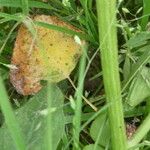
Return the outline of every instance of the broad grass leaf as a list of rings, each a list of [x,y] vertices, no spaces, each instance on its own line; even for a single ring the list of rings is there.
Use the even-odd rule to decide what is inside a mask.
[[[22,107],[17,110],[16,111],[16,115],[25,137],[27,148],[29,150],[44,150],[45,148],[45,140],[44,138],[47,131],[46,126],[47,103],[46,101],[47,97],[46,98],[47,93],[46,92],[47,90],[45,86],[39,93],[32,98]],[[55,96],[52,102],[52,106],[56,109],[53,113],[52,119],[53,124],[51,125],[53,134],[53,150],[55,150],[64,133],[64,123],[63,104],[63,96],[60,90],[59,90],[56,86],[54,91],[55,95]],[[13,141],[5,123],[0,129],[0,138],[1,136],[0,145],[0,149],[5,150],[15,150],[15,145],[14,147]]]
[[[105,113],[103,113],[99,115],[93,122],[90,129],[90,134],[94,141],[96,141],[99,136],[98,143],[98,144],[105,147],[109,142],[110,138],[110,129],[108,119],[106,119],[107,114]]]
[[[150,69],[147,67],[143,67],[141,70],[136,76],[132,82],[132,83],[129,89],[129,93],[127,99],[127,103],[132,106],[136,106],[137,105],[143,101],[150,96]]]

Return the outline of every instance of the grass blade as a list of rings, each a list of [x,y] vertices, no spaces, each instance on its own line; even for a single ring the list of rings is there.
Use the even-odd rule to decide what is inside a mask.
[[[10,37],[13,32],[17,27],[20,23],[21,22],[17,22],[12,28],[8,34],[8,35],[0,49],[0,54],[1,54],[3,50],[5,47],[5,46],[7,43]]]
[[[56,9],[52,7],[48,4],[46,4],[42,2],[31,0],[28,2],[28,7],[31,8],[36,8],[51,9],[56,10]],[[20,0],[16,0],[12,2],[11,1],[7,1],[7,3],[5,0],[1,0],[0,3],[1,6],[10,7],[20,7],[21,9],[22,5],[22,4]]]
[[[90,1],[86,0],[80,0],[80,2],[82,6],[83,7],[85,12],[86,26],[88,30],[88,34],[95,38],[96,42],[98,38],[97,32],[94,21],[93,20],[91,16],[92,12],[91,14],[92,10],[91,12],[90,8],[88,8],[88,2]]]
[[[150,1],[148,0],[143,0],[143,17],[141,21],[141,24],[142,30],[146,30],[146,26],[147,26],[150,12]]]
[[[5,18],[9,20],[21,21],[21,20],[23,16],[20,15],[22,14],[17,13],[19,14],[15,14],[11,15],[6,13],[0,12],[0,17]]]
[[[0,100],[0,104],[2,111],[4,115],[6,124],[10,132],[16,146],[17,150],[24,150],[26,149],[25,146],[24,138],[18,123],[16,119],[15,115],[11,107],[11,105],[9,101],[9,99],[6,92],[1,76],[0,77],[0,89],[1,93]]]
[[[22,10],[24,15],[27,16],[29,13],[29,5],[28,0],[22,0]]]
[[[79,145],[79,141],[81,126],[81,116],[82,102],[82,98],[84,83],[84,78],[83,78],[85,70],[86,64],[86,57],[87,45],[85,45],[82,47],[83,53],[83,54],[80,61],[79,72],[78,85],[76,93],[76,98],[75,113],[73,120],[73,124],[74,128],[73,133],[74,149],[76,150],[77,149],[79,150],[80,149]]]
[[[54,25],[42,22],[36,21],[34,21],[35,24],[39,26],[45,27],[46,28],[55,30],[66,33],[70,35],[76,36],[74,35],[76,35],[85,40],[87,40],[93,42],[94,42],[91,37],[85,34],[77,32],[74,31],[66,28]]]

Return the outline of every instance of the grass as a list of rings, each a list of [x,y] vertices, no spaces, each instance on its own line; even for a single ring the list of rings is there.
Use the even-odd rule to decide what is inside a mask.
[[[10,103],[9,99],[7,95],[7,92],[5,88],[1,77],[0,80],[0,89],[1,93],[0,102],[1,109],[3,113],[5,118],[5,122],[11,134],[12,138],[13,139],[16,146],[16,149],[19,150],[25,150],[26,148],[25,143],[24,136],[19,125],[17,120]]]
[[[131,0],[117,2],[100,0],[95,1],[91,0],[72,0],[68,1],[52,0],[45,2],[38,0],[16,0],[12,2],[12,0],[0,0],[0,70],[1,74],[0,79],[0,137],[0,146],[3,150],[7,150],[11,148],[21,150],[38,148],[42,150],[63,149],[68,150],[72,149],[77,150],[88,150],[107,149],[118,150],[135,149],[144,150],[149,149],[150,134],[149,107],[149,101],[150,93],[148,93],[150,82],[149,61],[150,59],[149,46],[150,35],[146,28],[149,20],[149,14],[150,6],[148,0],[134,0],[131,4]],[[78,37],[78,42],[82,40],[86,41],[86,46],[82,48],[84,51],[76,68],[67,79],[62,81],[56,85],[47,84],[47,88],[43,89],[45,93],[40,92],[32,96],[25,97],[18,94],[9,82],[9,68],[14,66],[9,65],[18,29],[22,22],[28,27],[30,32],[34,35],[35,33],[32,25],[35,25],[65,33],[69,35]],[[69,23],[82,30],[82,33],[78,33],[69,29],[42,22],[38,22],[32,21],[31,15],[43,14],[56,16],[64,21]],[[124,127],[131,124],[136,130],[126,131]],[[126,139],[126,132],[132,134],[131,138]],[[14,100],[21,105],[16,110]],[[107,117],[95,124],[104,114]],[[107,130],[107,120],[110,121],[109,125],[110,131]],[[65,97],[64,104],[58,102]],[[143,73],[142,69],[146,67],[146,71]],[[136,117],[138,122],[133,122]],[[22,112],[25,107],[27,111]],[[142,95],[140,100],[138,95]],[[43,103],[46,96],[46,102]],[[58,91],[58,86],[61,91]]]
[[[76,98],[75,107],[75,114],[73,120],[74,131],[73,133],[74,149],[80,149],[79,145],[80,137],[81,120],[82,108],[82,98],[84,86],[84,75],[86,64],[86,56],[87,50],[87,46],[86,43],[83,47],[82,45],[83,52],[84,52],[82,57],[80,61],[79,70],[78,86],[75,94]]]

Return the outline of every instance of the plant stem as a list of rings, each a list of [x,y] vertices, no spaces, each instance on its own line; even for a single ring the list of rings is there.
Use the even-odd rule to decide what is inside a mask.
[[[143,122],[137,130],[135,134],[133,135],[132,139],[129,140],[128,144],[128,148],[130,148],[134,146],[139,143],[150,130],[150,113],[149,113],[145,120]]]
[[[82,46],[83,54],[80,61],[79,71],[78,84],[77,90],[75,96],[76,96],[75,109],[75,114],[73,120],[73,125],[74,127],[73,134],[74,150],[78,150],[80,149],[79,144],[79,140],[81,128],[81,116],[82,102],[82,98],[84,83],[84,78],[83,78],[84,76],[86,64],[86,56],[87,46],[86,44]]]
[[[125,132],[124,121],[121,92],[120,83],[119,71],[118,62],[118,50],[117,43],[116,16],[116,1],[114,0],[97,0],[97,5],[98,21],[99,35],[101,46],[100,45],[101,53],[101,58],[103,73],[104,84],[107,102],[110,106],[108,109],[109,120],[110,122],[111,135],[112,149],[115,150],[125,150],[127,149],[127,145]]]
[[[25,149],[25,144],[24,137],[19,126],[19,124],[17,120],[16,119],[15,115],[13,111],[8,97],[4,86],[3,81],[0,75],[0,93],[1,91],[0,96],[0,106],[2,111],[5,118],[5,122],[7,126],[9,131],[10,131],[12,138],[13,139],[17,150],[25,150],[26,148]]]

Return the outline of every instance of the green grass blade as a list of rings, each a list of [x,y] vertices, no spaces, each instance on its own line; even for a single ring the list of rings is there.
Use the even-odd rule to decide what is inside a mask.
[[[20,21],[21,20],[23,16],[22,17],[20,13],[11,15],[6,13],[0,12],[0,17],[10,20]]]
[[[0,54],[1,54],[3,50],[5,47],[5,46],[7,43],[12,33],[17,27],[20,23],[21,22],[17,22],[12,28],[8,34],[8,35],[0,49]]]
[[[22,10],[24,15],[27,16],[29,13],[29,5],[28,0],[24,0],[20,1],[22,2]]]
[[[91,16],[92,13],[90,12],[92,12],[88,6],[88,2],[90,1],[86,0],[80,0],[80,2],[85,12],[86,22],[86,26],[88,30],[88,32],[91,36],[92,34],[92,38],[93,36],[97,42],[98,37],[97,32],[95,25]]]
[[[127,147],[124,122],[123,112],[122,101],[120,83],[119,71],[118,62],[118,49],[117,44],[116,15],[116,2],[115,0],[111,1],[103,0],[97,0],[98,23],[99,33],[101,53],[101,57],[103,74],[104,84],[107,102],[108,104],[109,102],[110,106],[108,109],[108,112],[110,124],[111,134],[112,150],[125,150],[128,148]]]
[[[11,107],[11,105],[5,89],[1,76],[0,77],[0,92],[1,90],[0,99],[0,103],[1,109],[4,115],[6,124],[10,132],[16,146],[17,150],[25,150],[26,148],[24,138],[18,123],[16,119],[15,115]]]
[[[150,1],[148,0],[143,0],[143,16],[141,20],[141,24],[142,30],[146,30],[146,26],[147,26],[150,12]]]
[[[41,8],[51,10],[57,10],[57,9],[53,7],[49,4],[46,4],[42,2],[34,1],[29,1],[29,7],[33,8],[31,7],[36,8]]]
[[[28,7],[31,8],[36,8],[51,9],[55,9],[56,11],[56,9],[52,7],[48,4],[46,4],[42,2],[31,0],[28,2]],[[16,0],[12,2],[10,1],[12,0],[7,1],[3,0],[0,1],[0,6],[11,7],[20,7],[21,9],[22,5],[22,4],[20,0]]]
[[[66,28],[54,25],[42,22],[36,21],[33,22],[36,24],[36,25],[50,29],[56,30],[62,32],[67,33],[67,34],[75,36],[76,35],[80,37],[82,39],[87,40],[92,42],[96,42],[94,41],[93,41],[91,37],[86,34],[81,33],[77,32],[74,31]]]
[[[70,2],[71,6],[74,11],[77,11],[77,7],[74,0],[70,0]]]
[[[103,113],[108,110],[108,109],[110,105],[108,104],[107,104],[104,106],[96,112],[83,124],[81,129],[83,130],[88,124],[89,126],[89,122],[90,124],[97,116],[98,118],[98,114],[99,116],[102,112]]]
[[[0,24],[2,24],[6,22],[13,20],[9,18],[2,18],[4,19],[0,19]]]
[[[83,45],[85,46],[82,46],[83,54],[80,61],[79,71],[78,84],[77,90],[75,96],[76,94],[75,110],[75,114],[73,120],[73,128],[74,126],[73,132],[74,150],[78,150],[80,149],[79,145],[79,141],[81,126],[81,115],[82,103],[82,99],[84,84],[84,75],[86,64],[86,59],[87,45]]]

